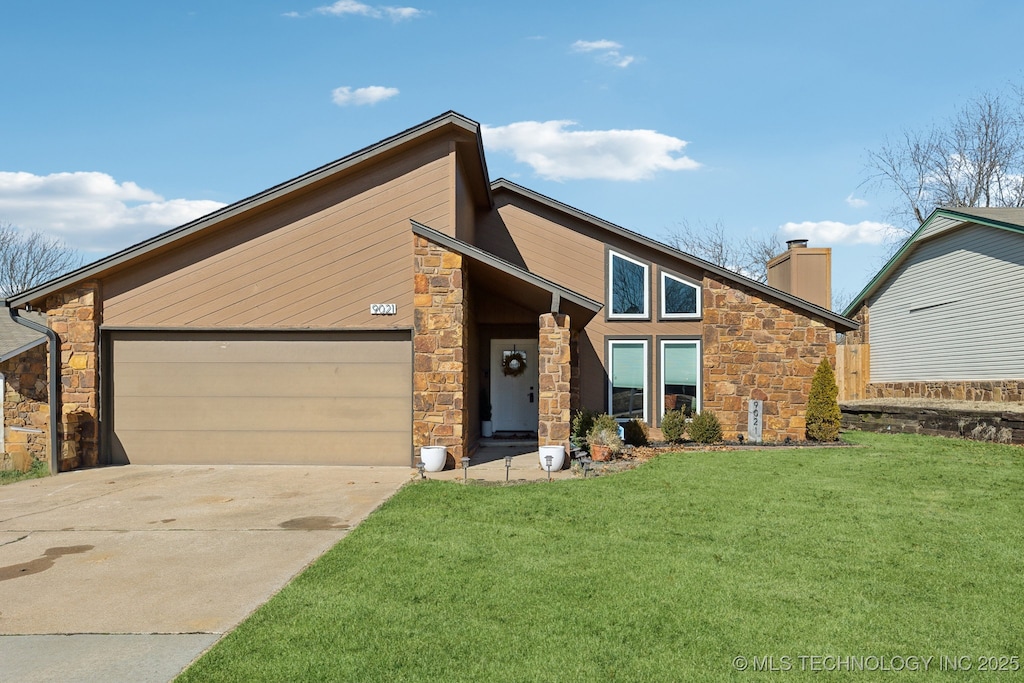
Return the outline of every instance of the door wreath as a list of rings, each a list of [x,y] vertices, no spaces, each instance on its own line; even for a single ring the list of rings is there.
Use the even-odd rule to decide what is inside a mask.
[[[504,375],[515,377],[520,376],[526,370],[526,360],[525,355],[522,351],[514,350],[512,351],[504,351],[502,361],[502,370]]]

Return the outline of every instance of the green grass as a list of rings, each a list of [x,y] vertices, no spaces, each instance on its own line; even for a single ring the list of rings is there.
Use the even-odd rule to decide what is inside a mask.
[[[5,485],[28,479],[34,479],[49,476],[49,469],[47,463],[39,460],[33,460],[30,469],[24,472],[15,469],[9,470],[0,470],[0,485]]]
[[[183,674],[182,681],[591,681],[765,680],[770,674],[734,670],[732,658],[774,656],[776,668],[790,658],[789,677],[819,680],[1012,679],[1015,674],[938,672],[938,656],[1024,656],[1024,452],[1019,448],[935,438],[854,433],[846,437],[863,448],[712,452],[667,455],[630,472],[604,477],[525,486],[489,487],[430,481],[408,486]],[[928,673],[800,672],[800,655],[881,656],[935,656]]]

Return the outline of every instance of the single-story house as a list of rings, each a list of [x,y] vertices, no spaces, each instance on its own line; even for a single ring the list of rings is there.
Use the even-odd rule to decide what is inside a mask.
[[[845,397],[852,399],[906,398],[951,399],[978,401],[1024,401],[1024,267],[1024,208],[938,207],[846,309],[845,314],[860,323],[859,329],[845,335],[843,352],[867,357],[868,363],[861,363],[863,377]]]
[[[729,439],[747,431],[747,399],[764,400],[764,440],[804,439],[804,409],[812,375],[821,358],[835,359],[836,333],[854,331],[856,323],[820,305],[751,280],[505,180],[489,181],[479,124],[451,111],[341,159],[8,299],[5,325],[26,327],[32,338],[4,353],[6,431],[25,425],[37,431],[20,433],[22,453],[51,458],[56,469],[111,463],[295,463],[411,465],[421,445],[444,445],[456,461],[476,448],[487,411],[497,432],[536,434],[540,445],[568,443],[572,411],[582,406],[657,425],[667,407],[715,410]]]

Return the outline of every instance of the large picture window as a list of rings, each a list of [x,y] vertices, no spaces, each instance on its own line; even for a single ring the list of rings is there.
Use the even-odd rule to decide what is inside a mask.
[[[649,317],[649,265],[610,250],[609,255],[609,319],[644,319]]]
[[[611,340],[609,344],[609,357],[608,362],[610,381],[609,406],[608,413],[617,419],[624,420],[635,418],[647,421],[646,400],[647,395],[648,367],[647,363],[648,345],[647,340]]]
[[[700,342],[696,340],[662,340],[660,350],[660,360],[662,397],[661,416],[668,410],[689,409],[692,414],[700,411],[701,391],[701,363]]]
[[[700,286],[665,272],[661,272],[661,317],[667,319],[676,319],[697,318],[701,317],[701,291]]]

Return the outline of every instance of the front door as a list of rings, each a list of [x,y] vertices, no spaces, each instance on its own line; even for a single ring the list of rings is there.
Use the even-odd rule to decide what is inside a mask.
[[[534,339],[492,339],[491,344],[490,373],[492,417],[494,431],[536,432],[538,424],[538,341]]]

